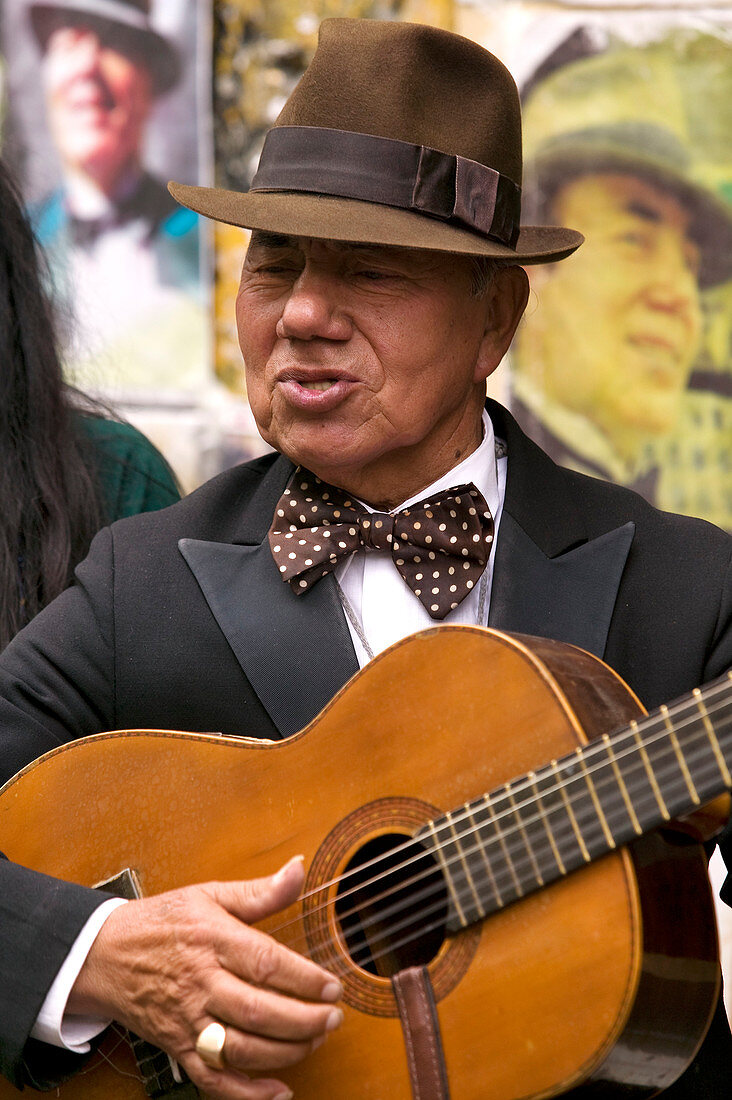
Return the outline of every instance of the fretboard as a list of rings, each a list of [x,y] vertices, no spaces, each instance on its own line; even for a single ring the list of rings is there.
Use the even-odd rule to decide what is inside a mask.
[[[732,786],[732,672],[680,700],[547,764],[428,823],[415,836],[431,852],[444,874],[449,892],[449,930],[455,931],[481,919],[674,818],[687,814]]]

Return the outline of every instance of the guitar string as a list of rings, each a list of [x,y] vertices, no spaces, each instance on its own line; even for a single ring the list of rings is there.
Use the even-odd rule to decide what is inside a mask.
[[[392,906],[390,910],[383,911],[373,921],[360,919],[361,931],[368,931],[374,924],[378,924],[381,937],[388,937],[388,946],[384,951],[376,952],[370,946],[364,949],[367,955],[362,962],[367,963],[369,958],[376,961],[385,955],[392,954],[401,947],[422,938],[430,931],[436,929],[445,929],[445,895],[443,890],[432,894],[432,903],[429,907],[416,911],[414,907],[417,903],[425,898],[430,898],[430,893],[424,890],[412,899],[409,907],[399,904]],[[384,926],[385,916],[395,913],[398,917],[402,911],[407,915],[389,927]],[[419,920],[419,929],[394,941],[395,934],[414,925]],[[494,913],[520,897],[514,892],[514,896],[508,896],[505,901],[493,908]],[[468,888],[463,890],[459,899],[470,904],[472,891]],[[363,965],[357,951],[351,951],[353,961],[358,965]],[[425,926],[425,918],[437,913],[438,919]],[[558,874],[552,881],[566,877]],[[478,918],[488,914],[478,912]],[[525,890],[526,895],[534,890]]]
[[[516,811],[528,805],[535,805],[539,799],[533,799],[528,802],[523,803],[515,803],[509,806],[506,811],[496,815],[496,825],[500,822],[501,818],[514,815]],[[525,827],[539,820],[543,820],[544,814],[521,822],[516,826],[500,834],[505,839],[520,830],[522,826]],[[312,893],[319,893],[331,886],[345,881],[348,876],[346,875],[327,883],[320,884]],[[607,772],[607,777],[615,789],[615,781],[609,770],[611,766],[607,758],[603,761],[602,766]],[[554,787],[543,791],[542,795],[545,799],[555,790],[561,790],[562,783],[556,783]],[[567,786],[572,782],[578,781],[582,782],[584,778],[583,774],[572,776],[564,785]],[[451,836],[443,847],[453,844],[456,839],[461,839],[461,833],[456,836]],[[413,841],[408,837],[401,849],[413,847]],[[378,865],[384,857],[379,856],[368,862],[372,865]],[[365,863],[359,868],[357,874],[362,875],[369,863]],[[400,849],[396,847],[389,852],[388,855],[391,859]],[[389,874],[400,868],[389,867],[382,874]],[[462,834],[462,836],[472,836],[477,830],[473,827],[468,833]],[[650,805],[657,809],[657,805],[654,806],[654,799],[650,796],[648,801]],[[715,766],[709,774],[718,776],[718,770]],[[382,876],[378,876],[370,881],[372,886]],[[496,801],[500,803],[506,796],[500,795]],[[678,771],[672,762],[672,771],[676,775]],[[370,883],[358,884],[361,890]],[[573,753],[568,759],[570,763],[574,763]],[[456,814],[452,822],[461,820]],[[479,851],[479,844],[472,851]],[[663,778],[657,770],[657,773],[663,783]],[[711,713],[713,717],[716,712],[714,708]],[[471,854],[470,850],[462,854]],[[701,778],[697,775],[697,782]],[[592,814],[594,821],[596,815]],[[513,793],[519,788],[514,788]],[[341,899],[345,896],[342,892]],[[303,900],[308,896],[304,895]],[[594,771],[599,770],[594,767]],[[467,813],[463,819],[467,818]],[[421,854],[418,858],[423,858]],[[456,859],[460,858],[459,854]]]
[[[572,782],[585,783],[585,774],[581,771],[562,781],[555,781],[553,785],[541,792],[538,798],[534,796],[525,801],[512,804],[504,811],[496,815],[495,823],[499,825],[502,818],[511,816],[525,808],[534,806],[554,792],[568,789]],[[586,773],[592,776],[604,771],[614,788],[615,780],[611,774],[612,766],[602,741],[596,746],[592,742],[586,747],[584,758],[586,762],[594,749],[603,754],[602,760],[588,768]],[[619,752],[615,751],[615,759],[621,761],[625,757],[639,754],[634,738],[628,748]],[[559,769],[564,765],[574,767],[578,761],[575,753],[570,753],[556,761]],[[511,795],[515,795],[532,787],[532,780],[528,779],[525,783],[520,783],[510,788]],[[664,727],[654,738],[644,740],[644,747],[653,745],[657,741],[667,739],[667,731]],[[462,814],[456,810],[452,816],[452,824],[459,824],[471,818],[469,812]],[[319,885],[313,892],[317,892],[343,881],[345,876],[340,877]],[[450,838],[450,843],[476,833],[475,825],[471,825],[467,832]],[[377,856],[372,860],[360,866],[357,873],[361,874],[367,866],[381,862],[383,856]],[[501,788],[497,788],[494,793],[498,802],[508,797],[508,792],[504,795]],[[668,771],[676,776],[678,767],[673,757]],[[543,815],[522,821],[524,826],[542,819]],[[517,825],[502,835],[507,836],[518,831],[522,825]],[[488,792],[474,799],[475,802],[491,797]],[[684,724],[696,724],[698,719],[696,714]],[[653,773],[664,782],[663,773],[656,769]],[[407,838],[402,848],[408,848],[412,843],[411,838]],[[390,857],[400,850],[398,846],[389,852]],[[717,712],[716,708],[711,710],[710,717],[714,717]],[[711,775],[718,774],[718,768],[713,767]],[[650,804],[657,807],[655,800],[651,797]],[[682,730],[684,726],[677,724],[675,729]],[[534,775],[538,777],[545,765]],[[633,734],[628,734],[629,740]]]
[[[367,954],[366,962],[370,959],[374,962],[387,955],[392,954],[401,947],[424,937],[430,930],[445,929],[445,894],[443,890],[432,893],[433,905],[415,912],[414,905],[425,898],[430,898],[429,888],[412,898],[408,906],[397,903],[389,910],[380,912],[378,917],[366,921],[360,920],[361,930],[366,931],[375,925],[379,925],[379,932],[382,938],[389,937],[389,944],[383,951],[377,952],[367,946],[364,950]],[[388,928],[384,927],[384,918],[392,913],[399,915],[402,911],[406,914],[405,918]],[[395,934],[413,925],[419,920],[419,930],[394,942],[392,938]],[[458,901],[471,903],[472,891],[469,886],[458,896]],[[514,890],[512,896],[508,896],[504,902],[493,909],[494,913],[520,897]],[[424,924],[424,919],[434,914],[439,914],[438,919],[427,925]],[[361,965],[357,951],[350,956],[357,965]],[[505,879],[510,885],[512,876],[506,872]],[[552,881],[560,880],[567,875],[558,874]],[[289,923],[302,923],[303,917]],[[371,899],[370,905],[374,905],[379,899]],[[328,902],[323,908],[329,907],[335,902]],[[352,914],[358,916],[359,910],[353,910]],[[499,842],[495,839],[490,842],[495,845]],[[396,889],[403,889],[405,884],[403,883]],[[306,935],[301,942],[307,942]],[[526,894],[534,891],[527,889]],[[345,913],[340,919],[345,919]],[[388,893],[383,897],[389,897]],[[295,947],[294,943],[289,945]],[[524,860],[524,864],[529,862]]]
[[[350,872],[333,880],[329,883],[324,883],[315,888],[307,894],[303,895],[300,900],[304,900],[310,896],[321,893],[334,885],[345,882],[351,874],[355,874],[362,875],[365,868],[371,865],[376,866],[386,858],[392,859],[394,854],[400,850],[410,847],[414,848],[414,841],[409,837],[402,846],[392,849],[384,856],[376,857],[372,860],[358,868],[356,872]],[[510,838],[512,833],[514,834],[522,829],[525,831],[527,826],[538,821],[543,821],[547,815],[541,815],[524,821],[520,821],[518,825],[495,836],[491,841],[492,845],[500,842],[501,838],[505,839]],[[533,799],[525,803],[512,804],[503,812],[496,814],[495,821],[496,826],[502,817],[517,816],[517,813],[523,806],[536,804],[540,799]],[[390,866],[369,882],[359,883],[355,889],[363,890],[365,888],[376,883],[385,876],[393,874],[401,868]],[[456,856],[448,860],[448,864],[475,853],[481,851],[481,844],[479,843],[472,848],[464,849]],[[616,783],[614,777],[610,774],[611,764],[605,752],[604,758],[600,766],[593,766],[593,771],[597,771],[601,767],[608,772],[607,777],[615,788]],[[530,862],[532,854],[537,867],[540,862],[544,853],[543,853],[535,846],[528,849]],[[419,855],[406,862],[402,867],[407,867],[412,863],[425,860],[424,849],[421,849]],[[460,833],[449,837],[445,844],[439,846],[444,848],[455,844],[455,841],[460,839]],[[689,718],[685,724],[699,724],[699,712],[695,709],[691,718]],[[555,787],[542,791],[540,795],[546,798],[554,791],[560,789],[562,784],[558,783]],[[402,889],[414,882],[418,882],[420,877],[418,874],[415,878],[406,882],[402,881],[397,888]],[[579,775],[571,776],[565,784],[567,786],[576,780],[584,781],[584,773]],[[506,857],[515,871],[522,869],[520,865],[510,861],[510,855]],[[715,692],[713,687],[707,691],[707,697],[704,702],[709,703],[711,695]],[[712,706],[711,712],[707,707],[710,718],[715,716],[716,712],[719,708]],[[646,723],[652,723],[658,716],[653,714],[649,719],[640,719]],[[656,740],[667,735],[667,731],[664,729],[652,740]],[[564,758],[564,762],[570,763],[574,763],[574,753],[568,757]],[[551,847],[547,837],[544,847],[545,852],[549,852]],[[509,795],[500,794],[496,800],[498,804]],[[435,873],[434,864],[426,874],[434,877]],[[348,896],[348,891],[339,894],[339,901],[343,902],[343,898]],[[378,897],[370,899],[370,904],[372,905],[383,899]],[[462,836],[472,836],[477,831],[474,827],[469,833],[462,834]],[[342,920],[346,919],[349,915],[348,911],[340,915]],[[520,788],[518,784],[517,787],[511,789],[511,794],[515,794]],[[713,768],[710,774],[713,775],[718,774],[718,768]],[[457,814],[453,818],[453,823],[460,820]],[[726,685],[724,682],[718,686],[721,691]],[[601,752],[604,748],[602,743],[597,747]],[[678,708],[689,705],[687,701],[683,704],[680,704]],[[675,775],[678,769],[672,765],[672,769]],[[654,798],[649,798],[649,802],[653,806],[654,802]],[[288,926],[284,925],[274,931],[282,930]],[[381,913],[378,919],[383,920],[385,914]],[[325,907],[335,903],[333,902],[326,902]],[[650,745],[652,741],[646,740],[645,744]],[[526,843],[522,843],[522,850],[526,847]],[[556,862],[552,852],[552,860],[555,864]],[[637,754],[637,747],[632,746],[630,752],[634,747]],[[700,777],[697,773],[697,784],[699,781]],[[655,773],[661,778],[660,774],[657,770]],[[592,814],[593,820],[596,821],[594,813]],[[680,730],[682,727],[677,725],[676,728]],[[509,883],[511,877],[509,869]],[[466,814],[463,820],[470,815]],[[389,897],[388,893],[382,896]],[[524,860],[524,865],[529,861]],[[619,754],[616,752],[616,760]],[[504,892],[507,892],[504,884]],[[441,900],[440,904],[442,907],[443,903]],[[298,923],[296,921],[287,923]],[[472,892],[468,891],[468,896]],[[627,755],[627,752],[621,755]],[[414,899],[411,900],[413,905]]]

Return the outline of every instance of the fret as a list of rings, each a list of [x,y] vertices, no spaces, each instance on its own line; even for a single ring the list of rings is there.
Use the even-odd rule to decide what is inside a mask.
[[[591,857],[580,829],[571,804],[568,798],[565,786],[565,781],[562,773],[560,773],[557,760],[551,761],[551,767],[554,772],[557,779],[557,785],[562,797],[568,817],[575,835],[580,852],[584,861],[588,863],[591,861]]]
[[[670,717],[668,708],[665,704],[660,707],[660,712],[662,716],[681,769],[686,785],[693,802],[698,806],[701,800],[695,786],[684,755],[681,749],[675,729]]]
[[[504,786],[518,832],[528,856],[532,869],[531,875],[523,878],[532,877],[539,886],[544,886],[544,879],[539,866],[534,848],[530,839],[528,830],[541,824],[536,816],[534,802],[528,801],[528,814],[525,821],[521,814],[521,807],[517,802],[509,782]]]
[[[703,723],[725,786],[728,788],[732,787],[732,778],[728,769],[706,707],[701,690],[696,688],[693,693],[699,711],[702,717]]]
[[[580,763],[580,767],[590,795],[603,835],[609,848],[615,848],[615,839],[610,830],[607,819],[602,811],[596,785],[592,782],[592,778],[587,768],[587,764],[584,760],[584,750],[581,748],[577,748],[575,754]],[[572,798],[576,797],[578,792],[572,791]]]
[[[654,770],[642,739],[637,721],[633,719],[630,724],[630,727],[639,749],[641,757],[653,791],[659,810],[664,821],[670,821],[670,815],[656,778]]]
[[[634,832],[638,835],[642,835],[642,828],[638,819],[625,782],[621,773],[610,736],[606,733],[602,739],[605,744],[606,749],[617,784],[626,807],[629,819]]]
[[[460,839],[468,837],[469,852],[472,845],[473,837],[464,830],[458,831],[453,820],[453,815],[448,812],[445,817],[451,831],[459,860],[464,872],[464,876],[475,903],[476,915],[471,919],[475,920],[484,917],[486,913],[483,907],[473,879],[467,857]],[[468,903],[464,901],[464,912],[467,918]],[[452,874],[454,877],[456,868],[452,867]]]
[[[532,771],[528,775],[529,780],[535,793],[535,798],[539,811],[539,818],[546,833],[555,862],[558,869],[562,875],[566,875],[566,869],[559,850],[550,819],[545,802],[539,790],[538,779],[536,773]]]
[[[448,888],[453,911],[456,915],[461,926],[465,927],[470,923],[465,917],[456,889],[456,885],[452,874],[444,855],[443,846],[436,832],[433,822],[429,821],[426,826],[432,835],[434,841],[432,851],[439,864]]]
[[[495,905],[490,905],[491,910],[503,907],[502,897],[496,881],[492,863],[488,857],[479,826],[475,819],[471,804],[466,802],[463,807],[471,826],[471,839],[473,843],[473,850],[482,861],[484,878],[489,886],[490,893],[495,901]],[[486,905],[486,895],[484,889],[482,895]]]
[[[518,897],[524,896],[524,891],[515,870],[514,864],[508,849],[504,832],[496,815],[490,796],[485,796],[484,800],[484,804],[491,820],[495,828],[495,833],[504,856],[505,862],[510,874],[512,880],[515,893]]]

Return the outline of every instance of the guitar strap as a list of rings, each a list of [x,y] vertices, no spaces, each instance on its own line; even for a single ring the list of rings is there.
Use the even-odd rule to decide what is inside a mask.
[[[449,1100],[449,1087],[435,999],[430,977],[426,967],[410,967],[392,976],[391,981],[400,1015],[410,1076],[413,1100]]]

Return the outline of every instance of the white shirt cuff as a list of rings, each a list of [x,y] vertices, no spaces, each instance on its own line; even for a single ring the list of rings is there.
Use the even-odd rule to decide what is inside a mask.
[[[79,1054],[87,1053],[90,1049],[90,1040],[102,1032],[111,1023],[110,1019],[66,1013],[66,1006],[72,987],[104,922],[114,909],[127,902],[121,898],[111,898],[99,906],[90,916],[77,937],[47,994],[31,1032],[31,1037],[57,1047],[64,1048]]]

